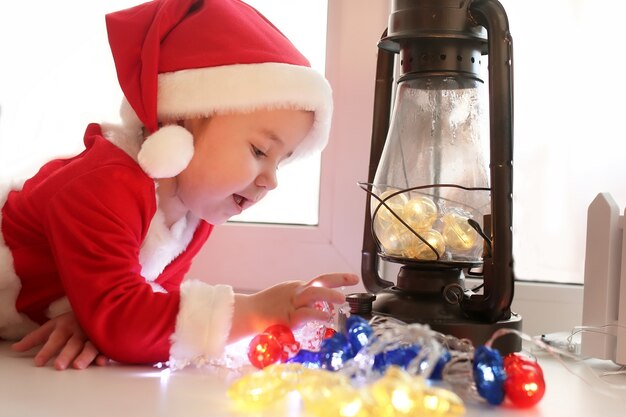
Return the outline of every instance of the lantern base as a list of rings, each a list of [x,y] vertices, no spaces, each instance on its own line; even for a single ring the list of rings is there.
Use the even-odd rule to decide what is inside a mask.
[[[372,310],[373,315],[393,317],[406,323],[416,323],[427,324],[432,329],[441,333],[459,338],[469,339],[476,346],[483,345],[490,339],[494,332],[500,329],[512,329],[522,331],[522,317],[515,313],[511,313],[511,318],[493,323],[481,322],[465,317],[457,304],[450,304],[443,301],[440,295],[435,297],[432,293],[421,294],[409,292],[395,287],[390,287],[376,294],[376,299],[373,303]],[[507,334],[500,337],[493,342],[492,347],[497,349],[504,355],[521,350],[521,340],[516,334]]]

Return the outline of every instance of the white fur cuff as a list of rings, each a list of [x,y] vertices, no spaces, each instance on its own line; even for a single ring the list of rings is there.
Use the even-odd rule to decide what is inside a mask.
[[[219,357],[223,352],[231,328],[234,305],[234,294],[231,286],[223,285],[213,286],[198,280],[184,281],[179,292],[181,297],[179,311],[176,322],[175,332],[171,338],[172,342],[169,365],[171,369],[180,369],[191,364],[199,366]]]

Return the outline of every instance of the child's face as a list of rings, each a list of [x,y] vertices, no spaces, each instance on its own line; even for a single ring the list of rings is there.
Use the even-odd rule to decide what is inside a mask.
[[[185,208],[211,224],[220,224],[249,207],[265,196],[267,192],[277,186],[276,171],[279,163],[288,157],[298,146],[312,127],[314,113],[297,110],[272,110],[255,112],[246,114],[216,115],[208,119],[192,119],[185,122],[185,127],[190,130],[194,137],[194,156],[186,169],[177,176],[177,188],[176,195]]]

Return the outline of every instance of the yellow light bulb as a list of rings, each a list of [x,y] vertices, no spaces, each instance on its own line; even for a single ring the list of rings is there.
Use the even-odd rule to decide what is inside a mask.
[[[412,376],[399,368],[391,366],[386,372],[384,376],[369,386],[368,392],[374,403],[372,407],[374,415],[382,417],[412,416],[455,417],[463,415],[465,411],[462,399],[454,393],[445,389],[427,386],[422,378]]]
[[[382,417],[394,417],[398,415],[411,415],[415,413],[416,403],[420,402],[420,394],[417,390],[413,389],[414,385],[412,377],[404,371],[397,367],[393,366],[386,371],[384,376],[370,385],[368,391],[374,403],[374,415]]]
[[[319,385],[307,389],[300,388],[300,393],[306,410],[319,417],[329,416],[348,417],[371,417],[367,406],[357,389],[348,384],[330,385],[327,383],[324,385]]]
[[[465,412],[465,407],[461,398],[453,392],[442,388],[432,387],[426,387],[424,393],[422,406],[424,411],[423,415],[434,416],[442,416],[451,417],[462,416]]]
[[[261,371],[241,377],[232,384],[227,392],[241,411],[248,412],[271,411],[273,415],[283,415],[292,414],[286,397],[293,396],[302,401],[306,415],[318,417],[334,416],[343,417],[388,417],[407,416],[458,417],[465,412],[462,400],[454,393],[443,388],[429,387],[422,377],[415,377],[398,367],[392,366],[387,369],[383,377],[361,388],[354,387],[345,375],[318,369],[308,369],[299,364],[277,364],[268,366]]]
[[[430,230],[418,232],[420,236],[430,244],[437,252],[435,253],[431,247],[430,247],[415,235],[411,234],[410,244],[406,248],[404,254],[406,257],[420,260],[437,260],[437,253],[439,254],[440,259],[443,258],[446,249],[446,245],[443,236],[437,231],[433,229]]]
[[[378,222],[374,223],[374,231],[380,243],[385,254],[392,256],[402,256],[410,242],[410,240],[412,233],[403,225],[399,221],[394,221],[396,222],[383,224]]]
[[[383,192],[379,197],[391,210],[399,216],[402,216],[402,210],[409,200],[403,192],[387,199],[390,195],[401,190],[391,188]],[[374,217],[374,222],[380,222],[384,227],[388,223],[400,223],[388,208],[376,199],[372,197],[371,204],[371,212]],[[377,207],[379,211],[376,211]]]
[[[437,219],[437,214],[438,212],[436,204],[430,198],[423,196],[416,196],[409,199],[402,211],[402,218],[410,227],[416,231],[426,230],[431,228],[434,223]]]
[[[476,244],[480,242],[478,233],[474,229],[468,222],[469,218],[453,212],[448,212],[441,218],[444,225],[442,233],[447,247],[452,250],[465,251],[469,250],[475,247]]]
[[[279,377],[265,373],[252,373],[236,381],[229,387],[228,394],[236,403],[238,407],[247,410],[257,410],[262,409],[282,399],[291,389],[288,385],[283,382]]]

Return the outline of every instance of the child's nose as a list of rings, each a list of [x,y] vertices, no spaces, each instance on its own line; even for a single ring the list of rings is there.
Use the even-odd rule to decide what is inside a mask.
[[[269,191],[275,189],[277,186],[277,177],[275,169],[266,169],[258,177],[256,182],[259,187],[262,187]]]

